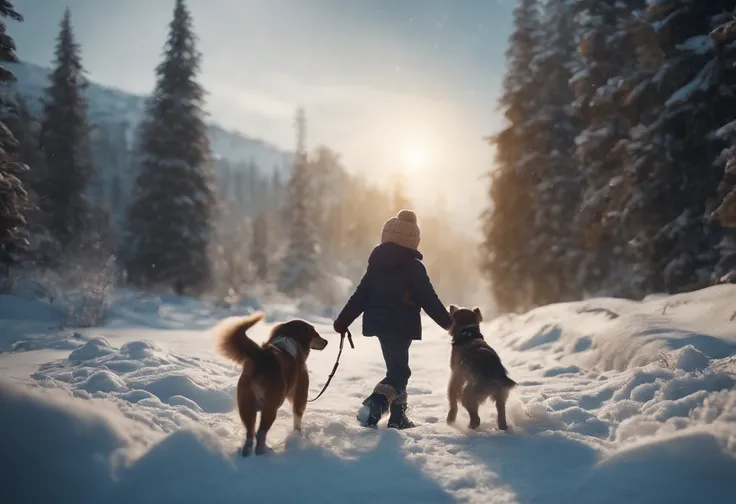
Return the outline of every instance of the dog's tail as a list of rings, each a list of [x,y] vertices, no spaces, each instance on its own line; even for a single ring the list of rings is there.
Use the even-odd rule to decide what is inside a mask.
[[[489,380],[496,383],[499,386],[507,390],[511,390],[518,385],[515,381],[508,376],[508,372],[504,366],[500,365],[497,369],[494,370],[493,376],[488,377]]]
[[[485,377],[481,377],[477,383],[479,388],[485,391],[502,389],[508,391],[516,387],[518,384],[513,380],[506,375],[501,376]]]
[[[244,317],[230,317],[220,322],[213,328],[212,333],[215,339],[218,352],[225,357],[239,364],[241,364],[249,359],[255,362],[259,361],[264,351],[260,346],[249,338],[246,333],[248,329],[264,319],[264,313],[259,312],[252,315]]]
[[[503,386],[509,390],[517,386],[518,384],[512,379],[506,375],[505,376],[503,382]]]
[[[501,388],[506,390],[510,390],[518,384],[508,376],[508,372],[497,353],[491,347],[485,347],[478,350],[467,357],[467,364],[474,373],[476,380],[482,388],[486,389],[489,387],[493,389]]]
[[[500,389],[504,390],[508,393],[512,389],[519,385],[514,380],[509,377],[505,367],[499,363],[497,367],[488,368],[484,369],[484,372],[479,373],[479,386],[484,390],[496,390]]]

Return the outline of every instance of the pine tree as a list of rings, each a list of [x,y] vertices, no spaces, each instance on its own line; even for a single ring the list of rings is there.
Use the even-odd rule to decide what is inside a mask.
[[[29,109],[26,100],[20,95],[16,93],[9,93],[4,95],[0,103],[2,119],[20,145],[17,155],[17,160],[29,166],[33,166],[34,170],[28,170],[22,180],[27,190],[31,190],[32,179],[31,174],[36,172],[36,166],[40,161],[40,155],[38,143],[38,122]]]
[[[646,158],[652,145],[641,141],[647,128],[643,125],[661,112],[662,101],[651,81],[660,71],[665,63],[664,53],[659,47],[654,31],[649,23],[644,20],[640,11],[636,11],[628,26],[628,33],[636,56],[626,68],[626,73],[619,76],[617,82],[619,91],[614,98],[614,105],[620,121],[628,128],[608,155],[609,164],[616,166],[619,171],[606,187],[608,197],[601,205],[606,211],[605,226],[611,234],[615,233],[620,243],[626,244],[625,254],[619,254],[619,258],[624,258],[632,269],[622,278],[627,278],[630,286],[629,295],[639,298],[654,289],[661,292],[661,287],[653,283],[654,272],[646,258],[646,249],[640,239],[641,231],[649,226],[649,216],[637,215],[635,202],[644,200],[650,192],[649,169],[643,166],[649,162]]]
[[[255,270],[255,276],[258,281],[266,281],[268,278],[269,270],[268,249],[269,245],[268,234],[268,224],[265,212],[261,211],[257,215],[253,221],[252,228],[252,239],[250,245],[250,260]]]
[[[249,241],[251,236],[250,222],[237,213],[231,206],[226,205],[217,214],[217,220],[214,227],[210,246],[211,276],[209,293],[217,296],[222,300],[229,298],[235,293],[242,292],[242,288],[251,278],[251,267],[249,259],[244,252],[250,249]]]
[[[736,5],[733,0],[692,3],[686,0],[663,0],[647,8],[641,15],[649,53],[658,57],[659,64],[643,72],[630,96],[630,102],[636,105],[638,123],[623,148],[628,158],[627,179],[630,190],[622,204],[622,227],[637,230],[630,238],[640,259],[647,291],[679,292],[706,285],[719,258],[716,246],[721,239],[721,230],[707,218],[718,203],[717,192],[724,173],[724,165],[719,166],[718,156],[728,144],[717,132],[733,119],[733,111],[736,106],[736,75],[730,63],[736,55],[736,49],[727,45],[720,45],[709,35]]]
[[[723,237],[716,247],[719,252],[719,260],[715,267],[710,282],[717,283],[728,282],[733,284],[736,280],[736,119],[720,129],[716,134],[719,138],[729,141],[729,146],[723,150],[716,160],[715,167],[723,171],[723,177],[718,188],[718,205],[708,217],[711,222],[717,222],[723,230]],[[736,38],[736,29],[732,32],[732,38]],[[736,27],[736,20],[733,25]]]
[[[270,191],[270,199],[276,207],[280,207],[284,196],[283,194],[284,190],[283,183],[281,179],[281,175],[278,169],[274,169],[269,187]]]
[[[3,120],[11,131],[20,145],[15,159],[32,168],[21,174],[20,179],[27,193],[28,203],[26,218],[26,226],[29,243],[23,254],[23,258],[37,266],[42,266],[58,264],[60,253],[59,244],[50,234],[46,226],[46,218],[40,207],[40,196],[37,191],[46,177],[43,155],[39,148],[39,135],[40,127],[39,118],[32,114],[26,102],[21,95],[15,93],[8,97],[3,110]]]
[[[544,78],[544,85],[538,88],[536,98],[537,110],[533,120],[527,122],[526,127],[534,135],[525,141],[528,153],[535,153],[534,170],[542,180],[534,187],[535,213],[533,221],[528,224],[534,228],[534,238],[529,245],[536,264],[534,281],[536,303],[548,303],[579,298],[582,293],[575,274],[581,258],[581,246],[578,232],[572,225],[579,209],[581,177],[579,164],[575,158],[575,139],[580,129],[579,123],[569,112],[569,106],[575,97],[570,86],[572,61],[576,51],[574,21],[568,0],[547,0],[539,33],[544,41],[543,48],[532,62],[532,68]]]
[[[63,249],[82,244],[92,210],[86,193],[95,176],[90,147],[90,128],[87,118],[87,103],[84,94],[87,85],[80,57],[80,46],[75,42],[71,22],[71,14],[67,8],[62,19],[55,54],[55,68],[51,74],[43,109],[39,144],[44,158],[44,177],[36,187],[47,228]]]
[[[259,174],[257,166],[253,162],[249,162],[246,167],[245,178],[247,199],[246,200],[251,216],[261,208],[261,203],[264,195],[259,192],[258,184]]]
[[[289,294],[298,294],[306,292],[315,281],[319,280],[320,276],[317,254],[318,253],[311,211],[309,205],[312,194],[309,166],[305,146],[305,130],[306,126],[304,111],[299,109],[296,116],[297,142],[294,165],[287,189],[289,226],[289,243],[279,280],[279,289],[283,292]]]
[[[24,173],[28,171],[28,166],[17,160],[20,153],[20,147],[16,139],[4,122],[0,119],[0,263],[8,264],[17,259],[16,255],[28,245],[26,230],[26,216],[30,206],[27,193],[22,181]],[[15,44],[11,37],[7,35],[4,22],[0,21],[0,62],[18,62],[15,53]],[[0,0],[0,19],[8,18],[18,21],[23,21],[22,16],[15,11],[12,4],[6,0]],[[13,79],[12,73],[0,63],[0,81],[8,81]],[[3,108],[7,108],[8,103],[1,103]]]
[[[244,213],[246,209],[245,206],[245,200],[244,175],[242,170],[237,165],[233,171],[233,175],[232,182],[233,186],[232,191],[236,206],[241,213]]]
[[[620,140],[625,137],[632,125],[620,109],[618,99],[625,90],[624,81],[635,70],[636,62],[635,45],[630,28],[634,10],[642,7],[646,0],[574,0],[573,7],[581,23],[579,27],[580,34],[579,57],[575,61],[575,74],[571,81],[576,97],[571,109],[582,122],[583,128],[576,140],[578,160],[583,168],[584,189],[578,218],[575,223],[580,233],[585,255],[580,260],[579,280],[584,291],[589,294],[632,295],[630,281],[633,266],[621,228],[615,224],[609,211],[618,192],[623,174],[623,165],[611,154]]]
[[[157,83],[153,94],[147,103],[147,114],[141,124],[138,136],[140,167],[127,217],[127,240],[131,247],[125,260],[130,278],[141,286],[172,287],[178,292],[202,293],[211,275],[208,251],[215,213],[214,178],[203,110],[204,91],[196,80],[201,57],[196,49],[191,16],[183,0],[176,0],[173,19],[170,25],[164,60],[156,69]]]
[[[286,200],[286,185],[282,182],[281,173],[278,171],[274,171],[269,184],[268,183],[269,195],[267,208],[269,215],[269,241],[274,250],[281,250],[288,238],[289,228],[289,218]]]
[[[43,175],[41,156],[38,145],[38,119],[32,115],[23,97],[14,92],[9,92],[0,98],[0,119],[10,131],[17,142],[19,146],[13,157],[17,161],[33,169],[25,169],[17,175],[27,193],[28,204],[26,216],[26,226],[32,246],[34,237],[42,221],[38,208],[38,196],[34,190],[35,184]],[[27,251],[26,258],[33,259],[33,251],[31,246]]]
[[[721,244],[721,256],[720,265],[736,257],[736,118],[717,130],[714,136],[729,143],[716,158],[715,164],[716,168],[723,171],[723,176],[718,188],[717,206],[709,216],[709,220],[718,222],[724,230],[726,235]],[[714,49],[721,58],[727,57],[734,49],[733,44],[736,40],[736,18],[730,18],[720,19],[716,16],[713,21],[720,24],[710,34],[714,44]],[[717,266],[714,280],[720,281],[724,269]],[[736,270],[736,261],[733,261],[733,265],[726,268]]]
[[[340,155],[326,146],[321,146],[316,149],[309,163],[310,185],[314,197],[310,208],[311,216],[311,221],[316,232],[316,239],[320,252],[320,259],[323,266],[333,265],[337,262],[343,229],[338,207],[344,195],[344,183],[345,173]]]
[[[540,87],[539,75],[533,63],[540,45],[539,14],[536,0],[520,0],[514,12],[515,30],[511,37],[506,56],[508,69],[504,81],[504,91],[499,103],[510,126],[489,140],[496,146],[496,171],[492,173],[490,193],[491,208],[483,214],[484,240],[481,247],[481,267],[488,279],[500,309],[507,311],[529,308],[535,304],[535,280],[538,276],[538,257],[534,256],[531,244],[535,236],[536,195],[535,188],[539,181],[536,146],[537,127],[528,127],[537,114],[536,98]]]
[[[221,201],[228,201],[232,193],[233,177],[232,168],[229,162],[223,159],[218,159],[215,165],[217,173],[217,189],[218,199]]]
[[[497,165],[491,189],[492,208],[484,215],[485,235],[483,265],[502,311],[521,309],[552,301],[601,294],[639,298],[651,292],[677,292],[691,290],[715,282],[736,282],[736,123],[732,114],[736,107],[736,0],[545,0],[542,26],[535,28],[534,16],[538,13],[531,0],[520,0],[515,13],[516,28],[509,50],[509,62],[501,104],[510,125],[495,137]],[[571,33],[579,41],[577,54],[573,54]],[[574,72],[569,80],[574,96],[564,85],[570,69]]]

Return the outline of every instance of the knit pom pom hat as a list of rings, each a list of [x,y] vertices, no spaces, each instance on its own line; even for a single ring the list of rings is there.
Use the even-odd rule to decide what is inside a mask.
[[[410,249],[417,249],[420,241],[420,231],[417,222],[417,218],[414,212],[410,210],[401,210],[396,216],[391,218],[384,224],[381,237],[381,243],[391,242]]]

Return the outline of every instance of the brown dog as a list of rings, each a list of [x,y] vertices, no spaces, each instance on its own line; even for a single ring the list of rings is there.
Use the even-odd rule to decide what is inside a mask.
[[[244,366],[237,387],[237,402],[240,417],[246,429],[246,438],[242,451],[242,456],[248,456],[253,448],[254,438],[256,456],[266,452],[266,435],[276,419],[277,411],[288,397],[292,407],[294,430],[301,431],[301,420],[306,408],[309,385],[309,378],[306,361],[311,349],[323,350],[328,342],[319,335],[313,326],[303,320],[292,320],[274,327],[267,341],[260,346],[247,337],[246,331],[264,318],[263,312],[246,317],[231,317],[220,322],[213,330],[220,354]],[[257,433],[255,431],[256,415],[260,410],[261,418]]]
[[[508,375],[498,355],[485,341],[478,324],[483,321],[479,307],[472,310],[451,305],[449,309],[453,322],[450,331],[452,338],[451,367],[451,376],[448,388],[448,396],[450,408],[447,417],[447,424],[453,424],[456,419],[459,399],[470,415],[469,428],[474,429],[480,425],[479,406],[490,397],[495,401],[498,414],[498,426],[502,431],[507,429],[505,406],[507,398],[512,388],[518,385]]]

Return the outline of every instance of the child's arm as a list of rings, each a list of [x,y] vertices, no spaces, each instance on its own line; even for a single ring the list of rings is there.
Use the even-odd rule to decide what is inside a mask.
[[[415,300],[430,317],[443,329],[448,330],[452,324],[452,320],[449,313],[437,295],[429,278],[425,266],[419,261],[414,261],[415,266],[412,270],[411,280],[412,294]]]
[[[343,334],[359,315],[364,311],[368,296],[368,290],[366,276],[364,276],[353,294],[350,298],[341,312],[335,320],[333,326],[336,332]]]

